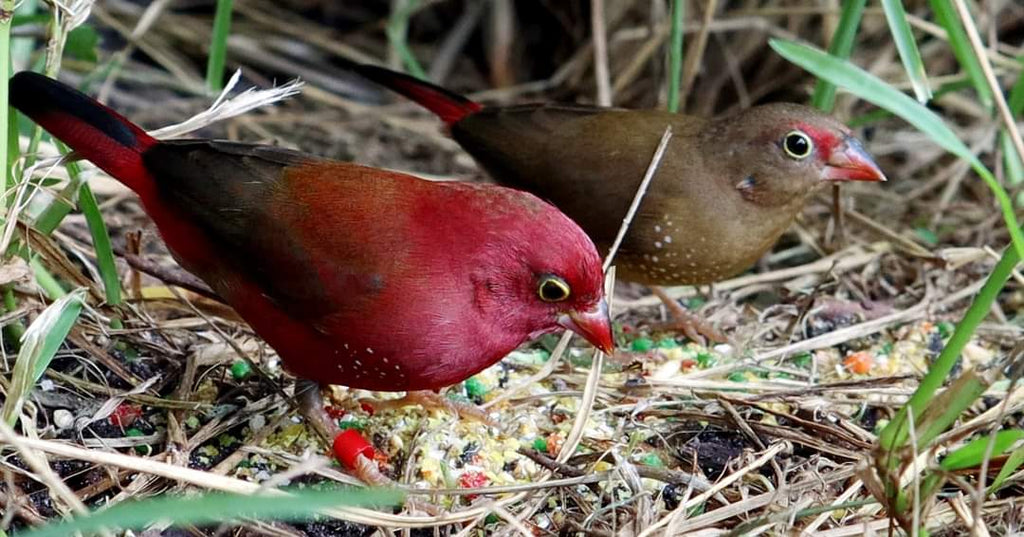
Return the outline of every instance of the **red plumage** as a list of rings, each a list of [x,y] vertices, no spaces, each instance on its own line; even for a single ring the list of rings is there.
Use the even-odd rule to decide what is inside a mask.
[[[530,194],[497,186],[425,181],[408,175],[322,159],[273,147],[206,140],[160,142],[106,107],[60,83],[34,73],[20,73],[11,79],[11,103],[77,152],[136,191],[179,264],[203,279],[266,340],[295,374],[318,382],[389,391],[435,389],[457,382],[490,365],[528,339],[563,327],[575,330],[605,351],[611,351],[612,338],[603,297],[600,258],[584,231],[555,208]],[[553,278],[567,286],[567,297],[550,302],[558,286],[549,287]]]

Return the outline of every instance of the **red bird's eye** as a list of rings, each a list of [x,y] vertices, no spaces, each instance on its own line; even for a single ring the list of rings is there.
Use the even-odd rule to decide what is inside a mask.
[[[570,297],[571,291],[569,285],[562,279],[556,276],[549,276],[542,277],[538,289],[538,295],[544,302],[560,302],[565,300]]]

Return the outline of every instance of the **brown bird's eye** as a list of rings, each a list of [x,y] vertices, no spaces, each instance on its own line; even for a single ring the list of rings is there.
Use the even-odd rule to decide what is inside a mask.
[[[538,289],[538,294],[541,299],[546,302],[558,302],[566,300],[570,296],[571,292],[567,282],[556,276],[544,276],[540,281]]]
[[[800,131],[791,131],[785,137],[783,141],[783,147],[786,153],[791,157],[795,159],[803,159],[809,157],[813,150],[813,143],[808,135]]]

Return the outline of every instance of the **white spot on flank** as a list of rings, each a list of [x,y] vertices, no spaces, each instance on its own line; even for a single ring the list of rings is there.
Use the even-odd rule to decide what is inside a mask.
[[[654,231],[657,232],[661,232],[662,228],[660,225],[655,225],[654,227]]]
[[[384,357],[386,358],[382,358],[382,362],[385,364],[387,364],[389,363],[388,358]]]
[[[672,243],[672,237],[667,235],[663,237],[664,242],[669,244]]]
[[[654,244],[656,248],[662,248],[662,244],[660,241],[656,241]]]
[[[359,360],[355,360],[354,363],[358,368],[362,368],[362,365],[360,361]]]
[[[367,347],[366,350],[367,353],[369,354],[373,354],[373,352],[372,348]]]
[[[659,262],[659,260],[658,256],[652,256],[651,259],[652,262],[657,263]]]

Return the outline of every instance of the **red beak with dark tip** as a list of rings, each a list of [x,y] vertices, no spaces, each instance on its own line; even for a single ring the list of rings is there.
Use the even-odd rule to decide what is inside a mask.
[[[822,177],[823,179],[833,181],[863,181],[878,182],[887,180],[884,174],[874,160],[867,152],[857,138],[850,136],[845,136],[841,144],[835,148],[826,164]]]
[[[615,347],[607,304],[603,299],[593,309],[584,311],[572,311],[561,314],[558,319],[559,325],[578,334],[607,355],[611,355]]]

